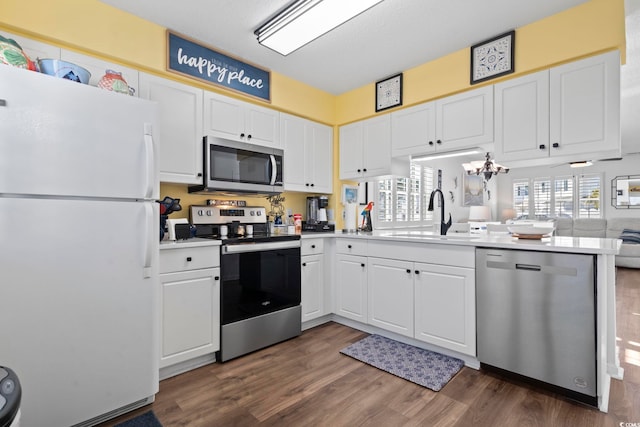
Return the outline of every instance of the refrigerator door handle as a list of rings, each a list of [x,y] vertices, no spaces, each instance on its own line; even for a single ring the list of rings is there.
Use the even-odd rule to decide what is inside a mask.
[[[151,199],[153,195],[154,185],[154,178],[155,151],[154,142],[152,136],[152,127],[150,123],[145,123],[144,128],[144,136],[146,167],[146,177],[147,175],[146,188],[144,193],[146,199]]]
[[[144,256],[143,277],[148,278],[152,277],[152,252],[154,247],[153,240],[154,236],[153,227],[154,222],[153,219],[154,215],[153,208],[151,203],[144,203],[145,213],[145,222],[146,226],[144,244]]]

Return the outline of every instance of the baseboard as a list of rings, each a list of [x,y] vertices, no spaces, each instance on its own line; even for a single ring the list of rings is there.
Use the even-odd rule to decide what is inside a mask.
[[[211,353],[202,356],[169,366],[160,369],[159,374],[159,378],[161,381],[172,377],[209,364],[216,362],[215,353]]]

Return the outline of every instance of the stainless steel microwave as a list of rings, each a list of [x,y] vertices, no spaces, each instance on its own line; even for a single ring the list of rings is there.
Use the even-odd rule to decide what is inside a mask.
[[[210,136],[205,136],[203,157],[204,161],[203,174],[203,184],[189,187],[189,193],[198,192],[202,193],[215,192],[264,194],[283,193],[283,150],[267,147]]]

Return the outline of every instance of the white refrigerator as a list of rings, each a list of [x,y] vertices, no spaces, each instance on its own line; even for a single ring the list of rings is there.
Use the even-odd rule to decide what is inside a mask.
[[[155,143],[152,134],[156,113],[155,103],[0,64],[0,364],[15,370],[22,385],[21,424],[28,427],[65,427],[75,425],[93,425],[151,402],[158,389],[159,314],[158,247],[159,243],[158,180]]]

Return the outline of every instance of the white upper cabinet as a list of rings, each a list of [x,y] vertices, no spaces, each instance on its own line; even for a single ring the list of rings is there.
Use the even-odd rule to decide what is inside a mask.
[[[614,51],[499,83],[495,85],[496,109],[495,159],[508,165],[528,165],[533,166],[547,163],[551,160],[559,163],[621,156],[620,127],[620,72],[619,53]]]
[[[332,193],[333,181],[333,131],[331,127],[327,126],[281,112],[280,117],[281,128],[280,133],[285,153],[284,164],[284,185],[286,191],[293,191],[323,193]]]
[[[204,91],[204,135],[215,136],[237,141],[246,142],[269,147],[281,148],[279,112],[271,109],[262,107],[207,91]]]
[[[583,155],[590,152],[609,152],[614,158],[621,154],[620,129],[620,59],[618,51],[614,51],[556,67],[550,70],[550,152],[551,156],[572,155]]]
[[[391,157],[391,117],[389,113],[379,116],[340,127],[340,179],[360,180],[388,175],[409,176],[409,159],[396,159]]]
[[[540,156],[543,151],[546,157],[549,150],[549,70],[545,70],[518,78],[504,81],[495,85],[495,146],[495,158],[500,162],[529,159]]]
[[[494,136],[493,97],[493,86],[487,86],[416,106],[392,113],[392,153],[393,157],[430,153],[438,151],[449,151],[493,142]]]
[[[135,69],[112,63],[90,56],[67,50],[62,49],[60,54],[62,60],[76,64],[88,70],[91,74],[89,84],[96,87],[104,75],[105,76],[107,70],[109,70],[121,73],[123,78],[126,82],[130,89],[130,93],[134,96],[139,96],[139,72]]]
[[[159,124],[160,129],[154,134],[158,135],[160,182],[168,182],[190,184],[201,184],[203,169],[203,146],[202,123],[203,91],[194,87],[140,72],[140,97],[158,102]]]

